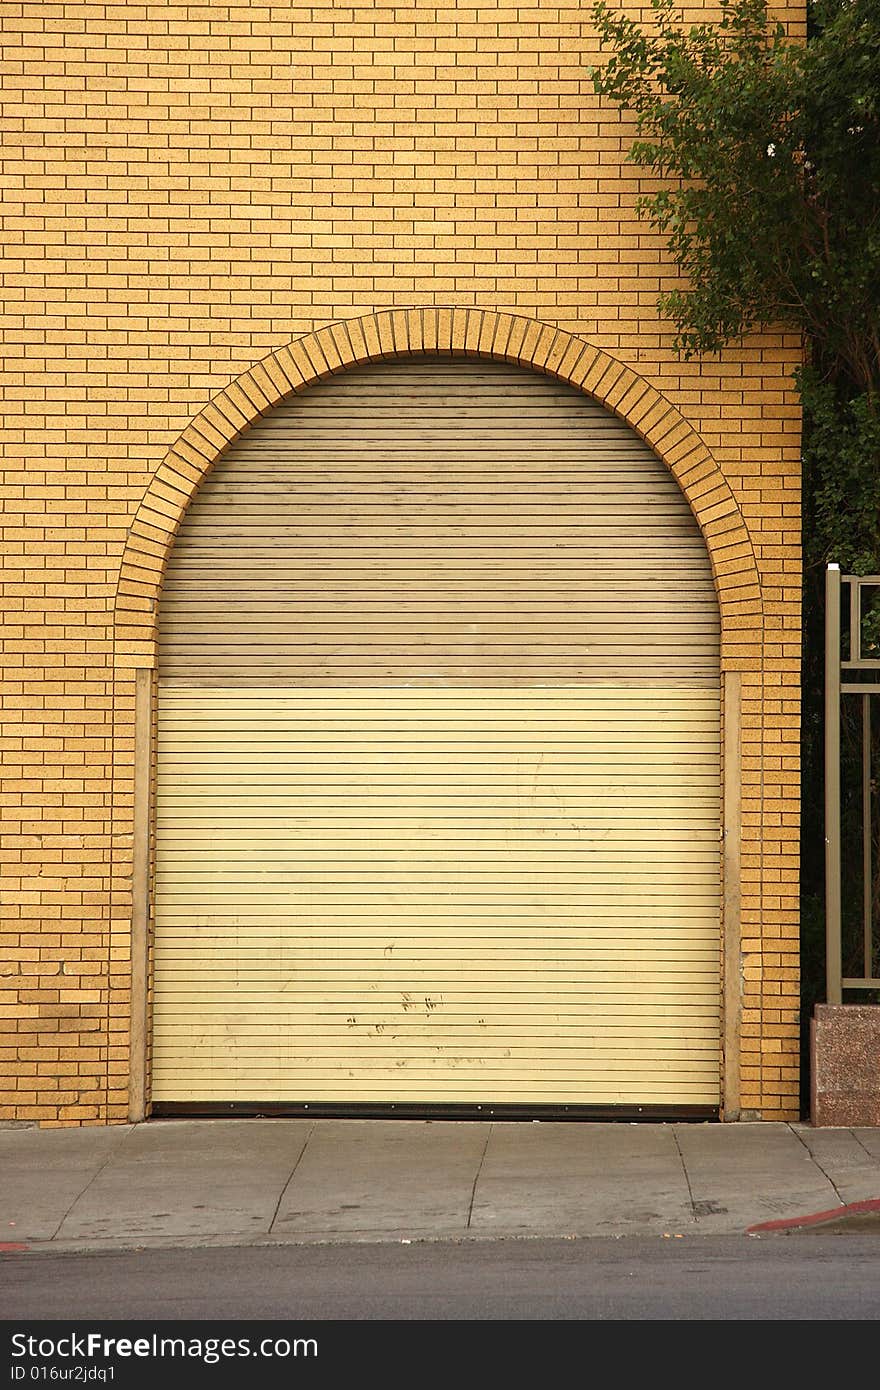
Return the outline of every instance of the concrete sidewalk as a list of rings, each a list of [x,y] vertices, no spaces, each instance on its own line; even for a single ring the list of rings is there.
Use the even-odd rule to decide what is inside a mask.
[[[523,1237],[740,1234],[757,1222],[801,1216],[880,1196],[880,1129],[824,1130],[780,1124],[474,1123],[356,1120],[250,1120],[154,1121],[136,1126],[76,1129],[0,1128],[0,1245],[52,1250],[144,1246]]]

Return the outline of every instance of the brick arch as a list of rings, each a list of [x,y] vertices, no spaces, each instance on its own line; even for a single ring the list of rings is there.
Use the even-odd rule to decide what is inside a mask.
[[[571,333],[524,317],[472,308],[392,309],[339,322],[303,336],[253,365],[212,399],[190,423],[167,454],[148,487],[132,523],[123,556],[116,597],[115,654],[117,668],[153,668],[156,663],[156,613],[165,565],[184,512],[203,479],[221,454],[257,420],[296,393],[347,368],[370,361],[432,353],[479,357],[513,362],[554,376],[585,392],[628,424],[652,449],[675,476],[702,531],[710,558],[721,612],[722,666],[737,666],[737,645],[761,627],[761,591],[751,539],[727,480],[698,434],[669,401],[630,368]]]

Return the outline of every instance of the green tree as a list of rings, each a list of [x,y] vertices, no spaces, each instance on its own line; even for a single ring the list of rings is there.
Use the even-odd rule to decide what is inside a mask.
[[[782,26],[769,21],[766,0],[723,0],[721,23],[682,28],[671,0],[651,0],[657,26],[651,34],[629,18],[613,15],[602,0],[591,12],[603,43],[613,50],[604,67],[591,71],[595,90],[636,114],[638,134],[628,158],[662,176],[665,187],[640,199],[640,207],[665,234],[689,285],[663,296],[661,306],[677,325],[676,346],[686,354],[716,350],[754,326],[787,324],[803,332],[826,380],[845,381],[849,390],[865,394],[875,409],[880,383],[880,11],[877,0],[815,0],[811,7],[812,39],[805,45],[789,41]]]
[[[684,356],[716,351],[754,327],[784,327],[802,334],[803,361],[796,377],[804,412],[803,452],[805,585],[803,894],[805,1006],[822,995],[822,589],[823,563],[832,558],[852,573],[880,573],[880,0],[808,0],[808,41],[794,41],[769,17],[766,0],[722,0],[721,22],[686,27],[672,0],[652,0],[653,24],[648,28],[598,2],[591,12],[608,60],[590,72],[596,91],[636,116],[637,130],[628,159],[656,174],[661,188],[640,198],[640,211],[664,233],[684,279],[659,302],[676,327],[675,346]],[[868,637],[880,654],[880,612]]]

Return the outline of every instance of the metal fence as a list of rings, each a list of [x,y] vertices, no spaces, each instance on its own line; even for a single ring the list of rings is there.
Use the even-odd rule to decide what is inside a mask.
[[[827,1003],[842,1003],[843,991],[880,991],[880,970],[875,959],[875,922],[880,894],[880,851],[874,769],[877,763],[878,724],[872,703],[880,693],[880,575],[842,575],[838,565],[829,564],[826,574],[825,653],[825,815]],[[861,960],[862,974],[844,974],[844,965]]]

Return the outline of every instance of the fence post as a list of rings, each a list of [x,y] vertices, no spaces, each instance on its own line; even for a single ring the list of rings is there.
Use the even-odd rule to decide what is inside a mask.
[[[826,572],[825,612],[825,858],[826,880],[825,894],[826,918],[826,999],[829,1004],[840,1004],[842,1000],[842,967],[840,807],[840,727],[841,621],[840,616],[841,576],[838,564],[828,564]]]

